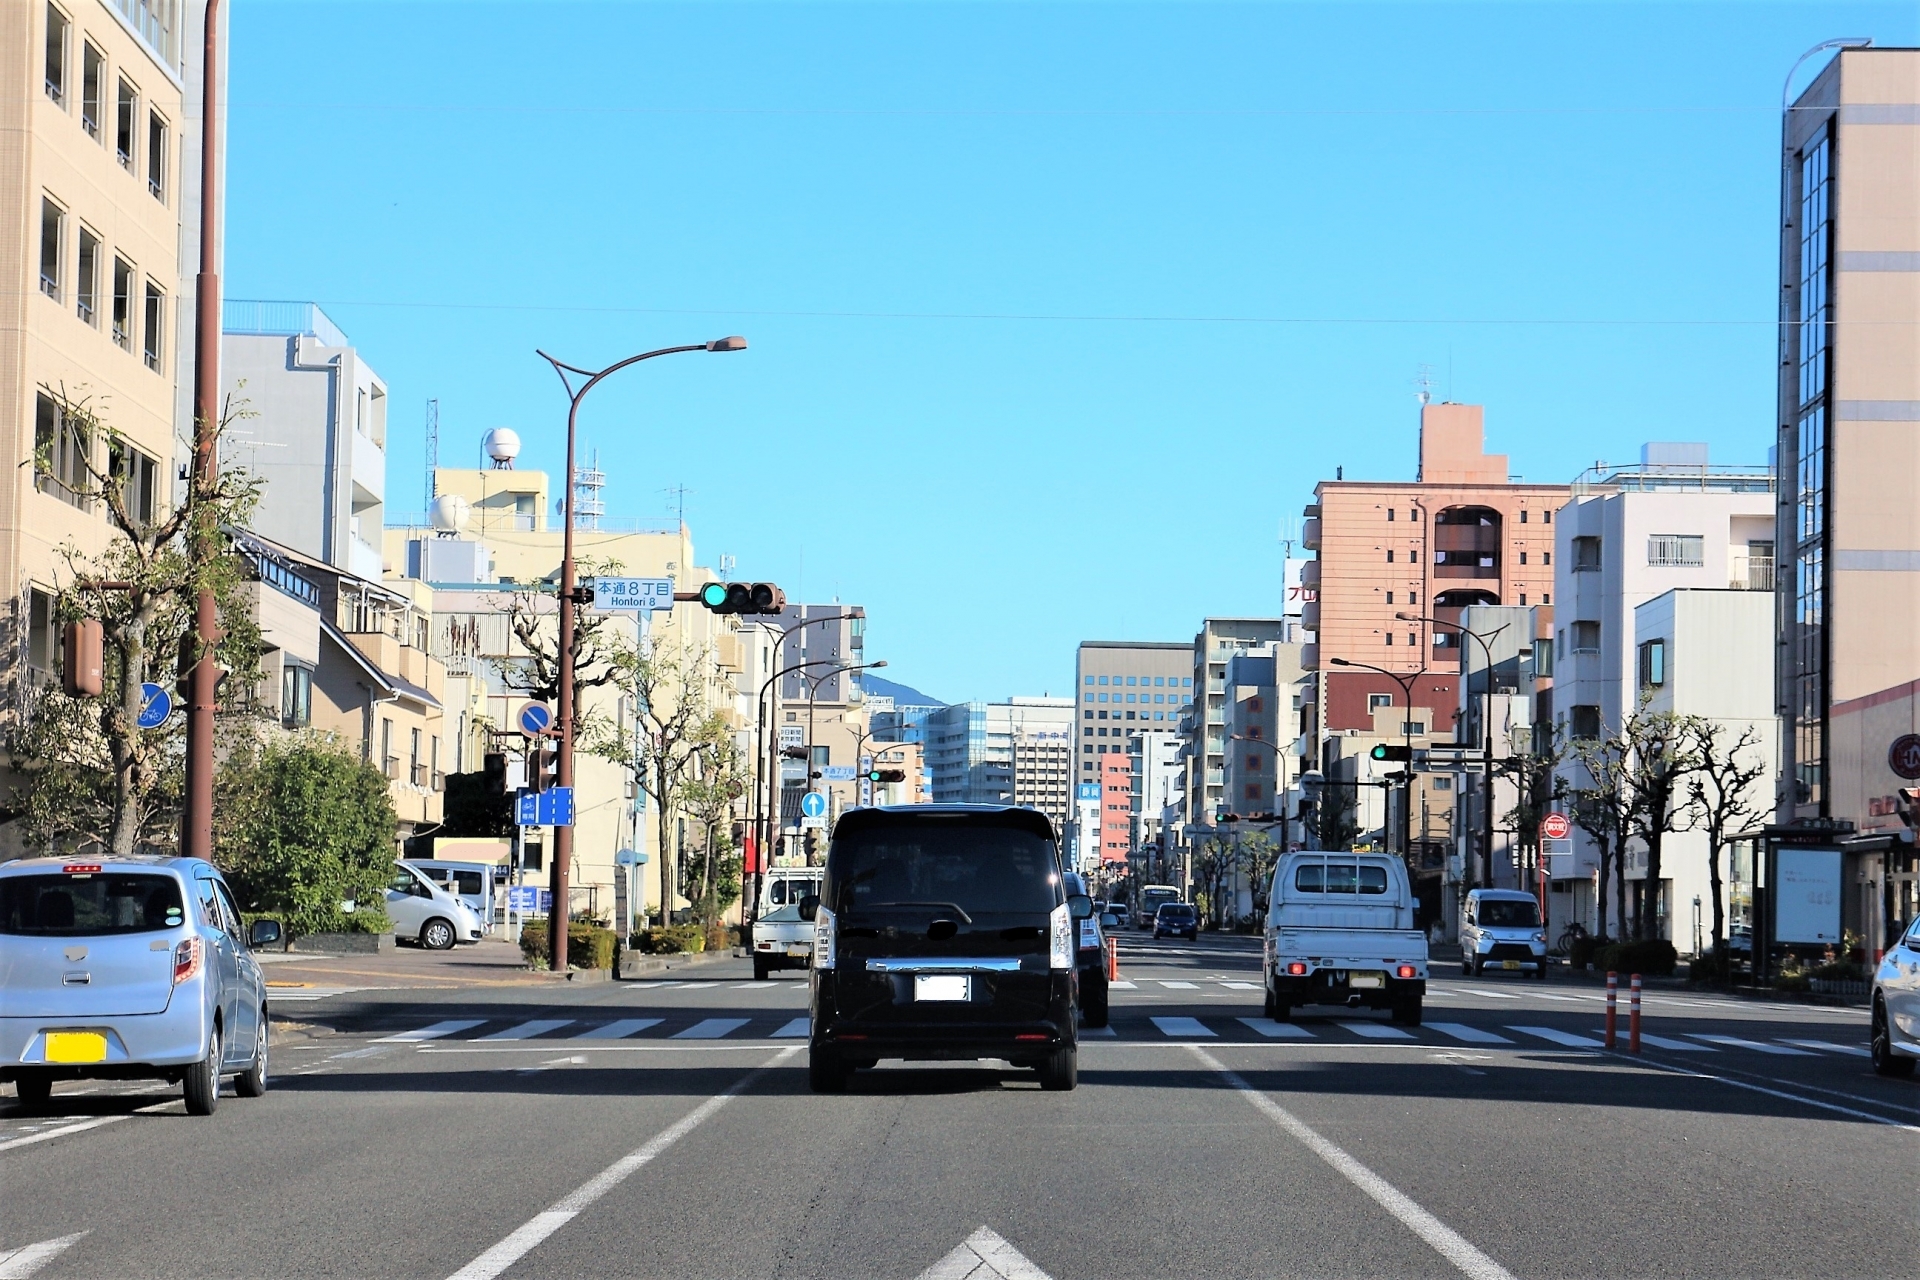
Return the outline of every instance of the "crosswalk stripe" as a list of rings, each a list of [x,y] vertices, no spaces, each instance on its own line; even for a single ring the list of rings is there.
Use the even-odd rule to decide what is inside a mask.
[[[773,1033],[773,1038],[807,1037],[810,1033],[810,1017],[802,1016],[789,1021]]]
[[[1492,1044],[1511,1044],[1514,1042],[1508,1038],[1486,1030],[1464,1024],[1449,1022],[1426,1022],[1426,1026],[1445,1035],[1467,1043]]]
[[[1153,1017],[1149,1020],[1165,1035],[1172,1037],[1215,1037],[1216,1034],[1197,1019],[1189,1017]]]
[[[1363,1037],[1374,1039],[1400,1039],[1411,1040],[1415,1037],[1399,1028],[1384,1024],[1367,1022],[1343,1021],[1337,1024]]]
[[[658,1024],[663,1020],[659,1018],[636,1018],[611,1022],[582,1032],[574,1038],[587,1039],[621,1039]]]
[[[752,981],[733,985],[733,989],[764,989],[781,985],[772,979],[765,981]]]
[[[1197,989],[1197,984],[1189,981],[1156,980],[1161,987],[1176,989]]]
[[[1137,989],[1137,984],[1130,980],[1112,980],[1109,985],[1111,990],[1132,990]]]
[[[675,1034],[672,1038],[722,1038],[746,1024],[748,1020],[743,1018],[714,1018],[703,1020]]]
[[[1241,981],[1226,981],[1220,984],[1229,989],[1250,991],[1262,989],[1260,984]]]
[[[401,1043],[416,1042],[446,1037],[482,1025],[486,1019],[442,1021],[429,1026],[380,1038],[376,1043]]]
[[[1691,1038],[1732,1047],[1748,1049],[1778,1056],[1818,1056],[1806,1050],[1742,1039],[1730,1036],[1702,1033],[1685,1033]]]
[[[1280,1022],[1268,1018],[1242,1017],[1237,1020],[1268,1038],[1286,1038],[1290,1039],[1315,1038],[1312,1032],[1303,1027],[1291,1022]]]
[[[1711,1047],[1652,1035],[1642,1032],[1641,1041],[1645,1044],[1660,1049],[1672,1051],[1715,1052]]]
[[[1784,1039],[1781,1043],[1822,1051],[1865,1057],[1871,1057],[1871,1051],[1866,1047],[1803,1039]]]
[[[479,1042],[512,1041],[530,1039],[571,1024],[573,1019],[549,1019],[529,1021],[507,1029],[478,1038]]]
[[[1520,1025],[1509,1025],[1506,1029],[1515,1031],[1564,1046],[1580,1048],[1604,1048],[1603,1041],[1547,1027]]]
[[[1458,995],[1469,995],[1495,999],[1515,1000],[1521,997],[1512,993],[1489,991],[1470,988],[1445,988],[1446,993]]]

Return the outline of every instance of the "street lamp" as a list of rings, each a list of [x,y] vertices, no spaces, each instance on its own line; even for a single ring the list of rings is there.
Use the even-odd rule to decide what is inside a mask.
[[[1406,699],[1406,713],[1403,717],[1403,739],[1406,758],[1404,762],[1405,792],[1402,826],[1402,857],[1407,861],[1410,872],[1417,869],[1412,859],[1411,842],[1411,810],[1413,771],[1411,742],[1412,728],[1411,716],[1413,708],[1412,684],[1427,673],[1426,669],[1404,676],[1370,664],[1354,662],[1335,656],[1330,662],[1334,665],[1369,670],[1388,677],[1401,687]]]
[[[822,679],[841,674],[849,674],[860,671],[888,667],[888,660],[883,659],[868,663],[847,664],[824,673],[809,673],[801,677],[808,685],[808,711],[806,748],[807,758],[807,789],[812,790],[812,773],[815,703],[818,685]]]
[[[573,787],[574,709],[574,613],[578,600],[574,554],[574,492],[577,413],[586,394],[607,377],[629,366],[659,356],[689,352],[732,352],[747,349],[745,337],[730,336],[703,343],[669,347],[633,355],[595,372],[571,366],[540,350],[536,353],[550,362],[570,399],[566,436],[566,466],[563,497],[563,557],[561,566],[557,703],[559,746],[557,755],[556,786]],[[551,874],[553,905],[549,920],[551,970],[563,974],[567,971],[568,898],[572,827],[556,826]],[[666,887],[668,861],[662,849],[663,923],[671,919]],[[569,374],[586,379],[576,389]]]
[[[1400,612],[1395,615],[1398,620],[1425,622],[1432,625],[1450,627],[1479,644],[1484,658],[1487,686],[1486,697],[1481,707],[1484,742],[1482,785],[1483,797],[1482,852],[1479,887],[1492,887],[1493,822],[1493,741],[1491,700],[1494,688],[1494,666],[1488,641],[1507,628],[1505,624],[1482,636],[1458,623],[1422,615]],[[1461,664],[1462,678],[1467,674],[1464,660]]]

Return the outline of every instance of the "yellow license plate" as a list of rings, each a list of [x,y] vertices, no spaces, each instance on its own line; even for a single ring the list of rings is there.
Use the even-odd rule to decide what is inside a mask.
[[[1503,969],[1508,970],[1518,970],[1521,966],[1521,962],[1513,960],[1507,960],[1502,962]]]
[[[1348,982],[1349,988],[1371,988],[1376,989],[1385,987],[1386,977],[1385,972],[1368,971],[1350,973]]]
[[[91,1032],[53,1032],[46,1035],[45,1060],[50,1063],[77,1064],[103,1062],[107,1056],[107,1042],[104,1035]]]

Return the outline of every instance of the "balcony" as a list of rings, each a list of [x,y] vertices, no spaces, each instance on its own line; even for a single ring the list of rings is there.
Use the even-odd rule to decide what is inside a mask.
[[[1321,520],[1317,517],[1305,519],[1302,528],[1301,544],[1304,549],[1314,551],[1319,550],[1321,537]]]
[[[1320,626],[1320,603],[1316,600],[1307,602],[1302,605],[1301,624],[1303,629],[1317,632]],[[1317,562],[1309,562],[1310,566]]]
[[[1321,562],[1317,558],[1303,562],[1301,574],[1301,582],[1304,587],[1317,588],[1321,581]]]
[[[1773,557],[1753,555],[1742,557],[1736,555],[1733,560],[1730,589],[1769,592],[1775,590],[1775,562]]]

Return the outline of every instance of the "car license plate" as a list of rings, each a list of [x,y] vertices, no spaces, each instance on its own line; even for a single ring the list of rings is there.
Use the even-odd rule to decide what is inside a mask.
[[[1502,962],[1502,968],[1506,970],[1518,970],[1521,966],[1521,962],[1514,960],[1507,960]]]
[[[789,957],[800,958],[809,956],[813,949],[805,944],[788,945],[786,953]]]
[[[915,974],[914,1001],[967,1001],[971,999],[971,979],[969,975]]]
[[[51,1032],[46,1035],[45,1060],[50,1063],[78,1064],[103,1062],[107,1055],[107,1042],[104,1035],[92,1032]]]
[[[1348,984],[1350,988],[1384,988],[1386,975],[1382,972],[1374,971],[1366,972],[1353,972],[1349,974]]]

